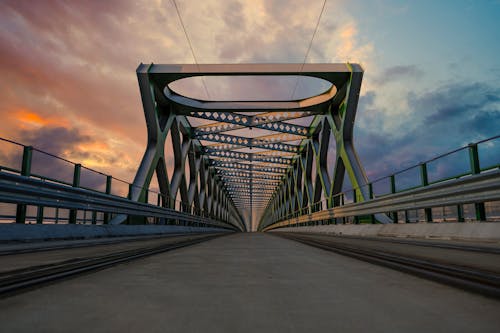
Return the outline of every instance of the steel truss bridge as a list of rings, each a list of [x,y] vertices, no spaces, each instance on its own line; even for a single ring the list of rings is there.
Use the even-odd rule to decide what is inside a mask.
[[[205,211],[219,219],[238,224],[241,228],[246,228],[241,212],[249,206],[253,210],[264,211],[264,220],[289,213],[297,208],[306,207],[324,198],[329,198],[329,206],[333,206],[333,197],[341,191],[344,174],[346,169],[355,187],[368,182],[352,145],[352,132],[363,72],[359,65],[333,64],[306,64],[299,73],[295,64],[256,64],[252,65],[140,65],[137,72],[148,129],[148,146],[134,182],[133,200],[143,201],[152,176],[156,170],[162,196],[173,199],[179,195],[185,206]],[[316,96],[300,100],[284,101],[209,101],[190,99],[175,92],[168,86],[174,81],[196,76],[286,76],[299,75],[322,79],[330,83],[329,89]],[[171,134],[175,166],[171,179],[166,179],[164,150],[167,133]],[[337,158],[333,181],[328,174],[327,155],[330,136],[334,136],[337,143]],[[210,122],[199,126],[191,126],[188,117],[204,119]],[[290,121],[306,117],[314,118],[306,127]],[[243,135],[234,133],[243,129],[255,129]],[[185,175],[185,163],[189,163],[190,175]],[[358,195],[360,201],[368,196],[361,191]],[[314,184],[311,177],[313,173],[318,174]],[[287,193],[290,189],[294,189],[289,199]]]
[[[498,136],[457,150],[372,183],[366,176],[353,144],[353,128],[363,75],[361,66],[354,64],[274,64],[190,65],[142,64],[136,69],[147,127],[147,146],[133,183],[128,185],[126,196],[113,195],[112,189],[117,180],[110,176],[101,174],[105,179],[105,186],[98,191],[81,185],[82,170],[93,171],[75,163],[72,181],[66,182],[32,172],[32,152],[44,153],[32,147],[24,147],[21,168],[2,167],[0,171],[0,202],[16,205],[15,222],[23,223],[30,219],[28,207],[36,207],[36,213],[31,213],[31,220],[42,223],[48,219],[47,207],[57,212],[49,218],[57,223],[59,209],[68,210],[67,223],[137,224],[178,224],[201,227],[211,227],[242,231],[251,230],[253,214],[258,215],[258,230],[265,231],[275,228],[316,224],[347,223],[388,223],[411,222],[411,211],[421,212],[420,221],[436,221],[438,209],[454,209],[454,220],[461,222],[468,219],[483,221],[497,217],[489,213],[493,202],[500,200],[500,178],[498,161],[487,165],[480,164],[480,146],[499,140]],[[328,82],[328,89],[310,97],[293,100],[202,100],[183,95],[172,88],[174,82],[189,78],[210,76],[253,77],[272,76],[316,78]],[[464,153],[470,167],[466,172],[444,179],[433,179],[431,175],[433,164],[441,158]],[[398,184],[398,177],[411,169],[417,171],[418,183],[403,189]],[[344,175],[349,177],[352,189],[343,192]],[[160,191],[152,195],[151,186],[155,176]],[[167,171],[167,159],[173,159],[173,170]],[[166,145],[170,146],[173,156],[166,154]],[[387,189],[381,191],[379,185],[385,181]]]

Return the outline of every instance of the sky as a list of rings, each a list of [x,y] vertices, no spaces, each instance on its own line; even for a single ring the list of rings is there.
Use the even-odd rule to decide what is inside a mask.
[[[309,54],[307,52],[324,0],[204,0],[176,0],[198,63],[303,63],[330,63],[345,62],[360,63],[365,71],[354,132],[354,143],[369,178],[374,179],[472,142],[500,134],[500,0],[484,0],[399,1],[393,0],[327,0]],[[0,6],[0,136],[30,145],[119,178],[132,181],[145,148],[146,128],[135,70],[140,63],[194,63],[194,59],[171,0],[46,1],[2,0]],[[0,144],[1,158],[10,154],[6,144]],[[233,90],[221,92],[212,87],[211,93],[233,95]],[[497,153],[500,139],[489,148]],[[265,91],[261,85],[254,92]]]

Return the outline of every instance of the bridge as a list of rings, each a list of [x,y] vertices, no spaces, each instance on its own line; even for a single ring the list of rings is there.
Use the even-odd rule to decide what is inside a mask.
[[[369,180],[355,150],[353,129],[364,70],[357,64],[298,64],[184,65],[142,64],[136,69],[147,128],[147,148],[132,183],[2,137],[2,159],[0,169],[0,242],[2,269],[0,273],[0,319],[7,331],[89,329],[88,320],[95,330],[210,331],[357,331],[371,329],[382,331],[404,330],[491,331],[499,328],[500,264],[500,161],[498,151],[500,135],[470,144],[379,179]],[[298,81],[290,98],[281,100],[240,99],[214,100],[191,96],[179,90],[179,83],[199,79],[204,86],[207,77],[281,77]],[[321,91],[295,98],[300,77],[316,82]]]

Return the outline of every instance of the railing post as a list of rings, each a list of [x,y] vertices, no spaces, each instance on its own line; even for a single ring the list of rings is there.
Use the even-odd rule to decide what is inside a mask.
[[[128,188],[128,192],[127,199],[131,200],[132,199],[132,195],[133,185],[131,184],[127,184],[129,185]]]
[[[341,207],[342,206],[346,205],[345,204],[345,197],[344,193],[341,193],[340,200]],[[342,217],[342,224],[346,224],[346,217],[344,217],[346,216]]]
[[[111,195],[112,178],[113,177],[109,175],[107,176],[106,177],[106,184],[105,193],[109,195],[110,193]],[[103,224],[108,224],[108,223],[110,219],[110,213],[108,212],[104,212],[103,219]]]
[[[372,200],[374,198],[373,187],[372,183],[370,183],[368,184],[369,194],[369,199]],[[375,224],[376,222],[374,214],[371,214],[370,217],[370,222],[371,224]]]
[[[481,170],[480,171],[480,166],[478,150],[477,144],[470,144],[468,145],[469,151],[469,156],[471,172],[473,174],[479,174]]]
[[[75,164],[74,169],[74,173],[72,186],[75,187],[79,187],[80,185],[81,168],[81,164]],[[77,210],[75,209],[70,209],[69,216],[69,223],[74,225],[77,221]]]
[[[161,193],[157,193],[157,205],[158,207],[162,207],[161,204]],[[160,224],[161,222],[160,218],[158,217],[156,217],[155,220],[155,224]]]
[[[457,221],[459,222],[463,222],[465,221],[464,217],[463,206],[464,205],[460,204],[458,205],[457,206]]]
[[[357,197],[357,192],[359,192],[355,189],[353,189],[353,203],[357,203],[358,202]],[[360,216],[356,215],[354,217],[354,222],[355,224],[359,224],[359,217]]]
[[[29,146],[25,146],[23,150],[22,164],[21,169],[21,175],[25,176],[29,176],[31,175],[32,155],[33,147]]]
[[[37,209],[37,213],[36,222],[37,224],[41,224],[43,223],[44,211],[44,207],[42,206],[38,206]]]
[[[127,199],[131,200],[132,199],[132,195],[133,185],[129,183],[128,186],[128,192]],[[132,223],[131,218],[131,216],[129,215],[127,215],[127,222],[125,223],[130,224]]]
[[[477,144],[469,144],[469,156],[471,172],[473,174],[478,174],[481,172],[480,165],[478,150]],[[486,219],[486,213],[485,209],[484,202],[474,203],[475,207],[475,210],[476,220],[481,221],[485,221]]]
[[[391,192],[392,194],[396,193],[396,192],[395,175],[391,175],[390,178],[390,182]]]
[[[422,186],[427,186],[429,185],[428,178],[427,165],[426,163],[422,163],[420,166],[420,170]],[[426,208],[424,209],[426,222],[432,222],[432,209],[430,208]]]
[[[390,182],[391,192],[392,194],[396,193],[395,175],[391,175],[390,178]],[[396,224],[398,223],[398,213],[397,211],[393,211],[392,213],[393,223]]]
[[[426,163],[422,163],[421,165],[420,163],[420,168],[421,180],[422,186],[426,186],[430,183],[428,183],[428,178],[427,165]]]
[[[21,175],[29,177],[31,173],[32,153],[33,147],[29,146],[24,146],[23,153],[21,169]],[[26,220],[26,216],[27,206],[26,204],[18,204],[16,208],[16,223],[24,224]]]

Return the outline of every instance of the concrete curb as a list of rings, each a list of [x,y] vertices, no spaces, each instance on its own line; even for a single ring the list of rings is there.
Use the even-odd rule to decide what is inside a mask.
[[[0,224],[0,241],[6,242],[13,241],[33,241],[63,239],[84,239],[110,237],[125,236],[153,235],[157,234],[180,233],[219,232],[228,232],[228,230],[216,228],[193,227],[169,225],[104,225],[60,224],[56,225],[42,224]]]
[[[485,222],[477,223],[453,223],[448,222],[444,223],[422,223],[400,224],[352,225],[327,225],[280,228],[272,231],[300,232],[310,232],[352,236],[370,236],[420,238],[433,239],[458,240],[489,242],[500,242],[500,223]]]

